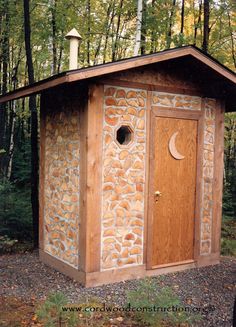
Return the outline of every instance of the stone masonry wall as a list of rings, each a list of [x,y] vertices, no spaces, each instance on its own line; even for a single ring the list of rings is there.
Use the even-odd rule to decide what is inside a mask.
[[[104,109],[103,142],[102,205],[102,220],[101,269],[116,268],[143,263],[144,202],[145,172],[146,132],[146,102],[147,92],[141,90],[118,87],[105,86]],[[117,129],[122,125],[126,125],[133,130],[131,142],[127,145],[119,145],[116,140],[116,135]]]
[[[144,202],[145,170],[146,136],[146,91],[117,87],[106,86],[104,99],[103,154],[104,165],[103,169],[102,194],[103,211],[102,216],[102,242],[101,265],[102,269],[108,269],[144,263],[142,254],[143,248]],[[211,253],[211,228],[212,224],[213,196],[214,152],[215,114],[215,100],[180,94],[174,94],[154,91],[152,95],[152,105],[187,110],[204,110],[204,130],[202,195],[201,216],[200,252],[203,256]],[[115,139],[117,130],[122,124],[130,126],[134,132],[134,138],[131,144],[127,146],[119,146]]]
[[[63,112],[52,112],[47,114],[46,121],[45,156],[45,184],[44,213],[44,250],[51,255],[75,267],[78,267],[78,248],[79,226],[79,115],[78,111],[74,111],[69,107]]]
[[[153,92],[152,100],[152,104],[155,106],[163,107],[167,107],[179,109],[197,110],[201,110],[201,97],[196,96],[192,96],[180,94],[175,94],[159,92]]]
[[[203,167],[202,196],[201,219],[201,244],[200,253],[203,255],[207,255],[211,253],[212,224],[213,214],[213,189],[214,167],[214,153],[215,131],[215,119],[216,101],[213,99],[205,99],[204,104],[204,134],[203,157]]]

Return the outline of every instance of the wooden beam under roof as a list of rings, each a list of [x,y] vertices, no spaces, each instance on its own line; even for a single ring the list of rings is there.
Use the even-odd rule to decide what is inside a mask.
[[[196,59],[203,64],[209,67],[213,71],[218,73],[222,77],[224,77],[232,86],[232,82],[236,86],[236,74],[210,56],[204,53],[198,48],[191,46],[185,46],[187,47],[176,48],[162,51],[157,53],[125,59],[118,61],[70,71],[59,74],[35,83],[0,96],[0,103],[2,103],[39,93],[47,89],[64,84],[101,76],[130,69],[175,59],[183,57],[190,56]]]

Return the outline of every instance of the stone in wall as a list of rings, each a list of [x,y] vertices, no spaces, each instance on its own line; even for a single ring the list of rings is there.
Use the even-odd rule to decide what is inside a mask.
[[[145,169],[146,133],[146,104],[147,92],[142,90],[133,89],[118,87],[105,86],[104,109],[103,140],[103,153],[102,208],[102,242],[101,265],[102,270],[140,264],[143,264],[143,244],[144,222],[144,203]],[[118,128],[123,125],[128,126],[132,129],[133,133],[131,141],[128,145],[120,145],[116,140],[116,135]]]
[[[213,212],[213,189],[214,167],[214,158],[215,126],[215,111],[216,103],[215,99],[204,99],[204,134],[203,157],[203,178],[202,187],[203,193],[201,213],[201,244],[200,253],[203,255],[207,255],[211,253],[211,239]]]
[[[45,187],[44,210],[44,250],[51,255],[75,267],[78,267],[78,248],[79,226],[79,119],[78,112],[68,109],[64,112],[48,113],[46,119],[45,156]]]
[[[199,110],[201,110],[201,97],[196,96],[192,96],[180,94],[175,94],[160,92],[153,92],[152,101],[152,105],[162,107],[168,107],[178,109]]]

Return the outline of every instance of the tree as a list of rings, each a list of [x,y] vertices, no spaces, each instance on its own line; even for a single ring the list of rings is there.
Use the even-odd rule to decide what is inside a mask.
[[[10,20],[9,13],[9,5],[8,0],[4,0],[2,9],[1,14],[1,26],[3,23],[2,31],[3,35],[1,45],[2,43],[2,50],[1,48],[2,56],[1,63],[0,67],[2,67],[2,74],[1,93],[4,94],[7,92],[8,82],[8,73],[9,51],[9,18]],[[7,110],[8,105],[5,103],[0,105],[0,150],[6,151],[7,149],[6,132]],[[0,156],[0,170],[5,176],[7,164],[5,156]]]
[[[209,0],[204,0],[204,26],[203,37],[202,50],[206,52],[208,52],[209,38],[209,34],[210,30],[209,25],[209,21],[210,11]]]
[[[143,0],[143,8],[142,17],[141,34],[141,38],[140,49],[141,55],[145,54],[146,52],[146,42],[147,24],[147,0]]]
[[[134,56],[137,56],[139,52],[141,40],[141,36],[142,20],[143,0],[138,0],[137,3],[137,15],[136,32],[135,43],[134,52]]]
[[[24,1],[18,1],[0,0],[0,94],[45,78],[64,70],[68,70],[68,61],[69,45],[64,36],[71,28],[75,27],[83,37],[80,47],[79,66],[84,67],[92,63],[98,64],[146,53],[156,52],[174,46],[185,44],[194,44],[200,48],[204,46],[211,55],[231,69],[236,69],[235,48],[235,0],[227,0],[208,1],[200,0],[144,0],[140,1],[116,0],[103,1],[97,0],[75,0],[71,1],[57,0],[28,0],[26,4],[30,9],[29,19],[23,20],[24,14]],[[37,124],[37,114],[35,98],[31,96],[30,101],[26,99],[0,105],[0,188],[3,181],[11,184],[15,191],[14,201],[5,205],[8,209],[18,197],[18,193],[25,194],[21,199],[30,202],[28,189],[31,183],[32,190],[31,194],[35,230],[37,221],[37,181],[36,177],[38,173]],[[233,200],[235,196],[235,190],[232,185],[236,185],[235,180],[235,144],[232,133],[228,133],[226,146],[227,150],[225,155],[227,180],[228,207],[233,208]],[[27,208],[27,223],[31,218],[31,212]],[[32,158],[31,181],[29,174],[30,161]],[[26,202],[19,204],[18,208],[26,206]],[[4,195],[5,202],[9,198]],[[30,223],[30,236],[32,232]],[[25,212],[17,209],[17,212]],[[0,198],[0,209],[2,203]],[[26,24],[24,29],[24,20]]]
[[[193,43],[196,47],[197,41],[197,36],[198,30],[200,27],[201,22],[202,8],[202,0],[200,0],[199,3],[198,11],[198,15],[197,22],[194,21],[194,41]]]
[[[172,33],[172,29],[174,17],[175,8],[176,4],[176,0],[173,0],[172,5],[170,12],[169,21],[169,26],[167,30],[166,44],[166,48],[169,49],[171,44]]]
[[[36,96],[34,95],[29,97],[29,106],[31,114],[31,195],[32,215],[33,221],[34,243],[34,247],[38,247],[38,216],[39,212],[38,197],[38,120],[37,115]],[[24,25],[25,39],[26,59],[27,63],[29,84],[34,84],[34,71],[32,58],[31,45],[31,30],[30,23],[29,4],[29,0],[24,0]]]
[[[113,48],[112,53],[112,61],[114,61],[116,60],[118,45],[119,38],[119,34],[121,22],[121,17],[123,4],[124,0],[120,0],[118,10],[117,17],[118,15],[117,20],[117,24],[116,28],[115,39]]]
[[[56,10],[57,0],[53,0],[51,4],[51,16],[52,34],[52,44],[53,62],[53,66],[52,73],[55,74],[57,73],[57,43],[56,41],[57,37],[56,32],[57,34],[56,21]]]
[[[185,0],[182,0],[181,13],[181,25],[180,32],[183,36],[184,30],[184,21],[185,7]]]
[[[87,0],[87,9],[86,7],[87,15],[87,64],[90,65],[90,40],[91,24],[91,4],[90,0]]]

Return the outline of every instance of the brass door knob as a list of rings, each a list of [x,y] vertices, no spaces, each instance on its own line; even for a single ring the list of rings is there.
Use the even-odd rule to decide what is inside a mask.
[[[154,193],[156,198],[155,202],[158,202],[159,197],[163,196],[161,195],[163,194],[159,191],[157,191]]]

